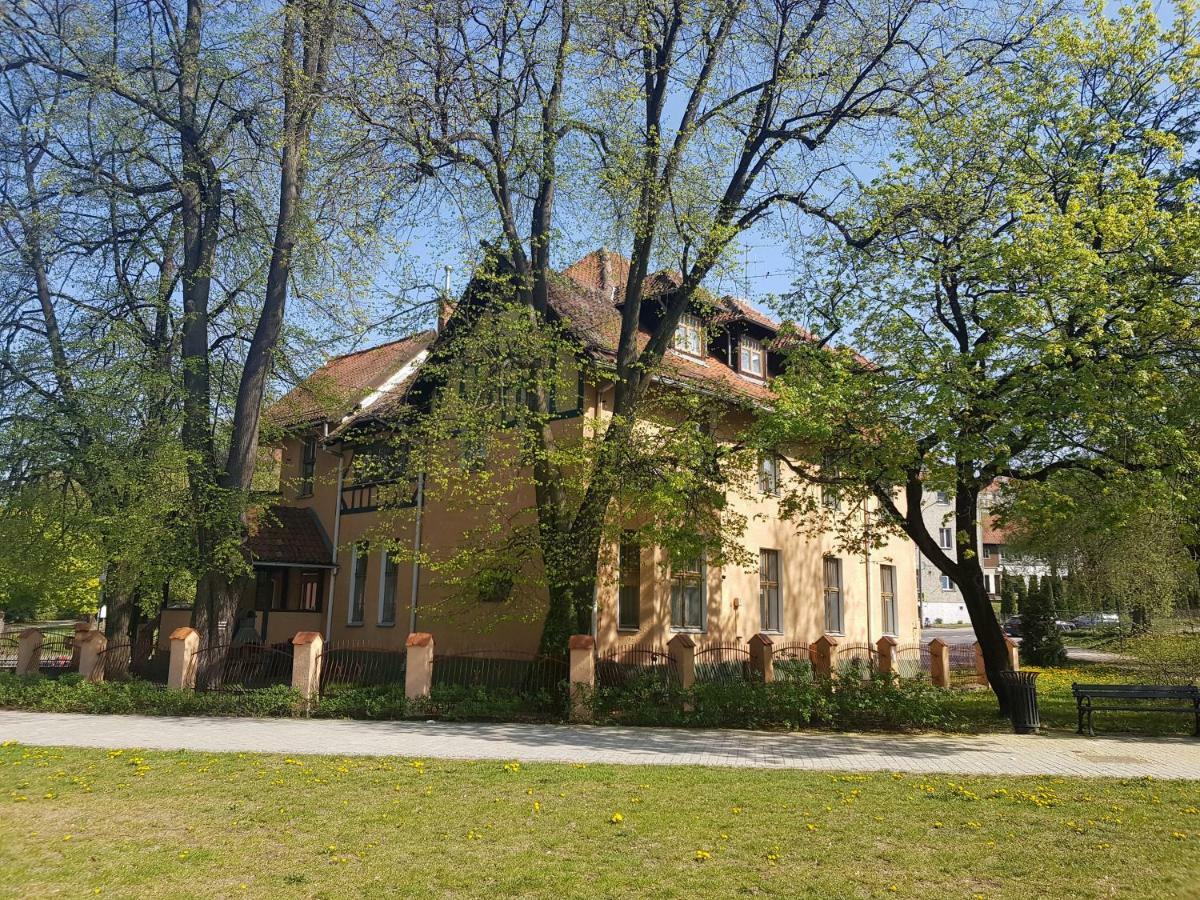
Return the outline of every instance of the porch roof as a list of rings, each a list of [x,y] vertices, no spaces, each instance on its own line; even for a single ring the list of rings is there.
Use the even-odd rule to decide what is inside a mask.
[[[276,504],[255,512],[250,516],[247,546],[255,566],[264,567],[297,566],[316,568],[333,568],[331,544],[315,513],[310,508],[285,506]]]

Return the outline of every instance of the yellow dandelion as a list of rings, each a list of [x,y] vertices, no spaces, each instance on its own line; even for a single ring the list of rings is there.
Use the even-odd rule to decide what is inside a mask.
[[[711,858],[711,854],[709,851],[702,849],[697,849],[694,854],[694,859],[697,861],[703,861]]]
[[[624,821],[624,817],[622,813],[618,811],[613,813],[610,818],[609,822],[615,824],[619,824]]]

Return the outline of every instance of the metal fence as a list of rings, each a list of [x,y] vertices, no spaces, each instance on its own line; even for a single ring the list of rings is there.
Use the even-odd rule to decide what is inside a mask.
[[[531,715],[561,715],[565,713],[569,697],[569,666],[566,659],[516,651],[484,649],[433,656],[432,693],[428,708],[434,714],[443,714],[452,708],[461,714],[470,715],[473,711],[483,716],[508,715],[516,717]]]
[[[895,648],[895,662],[896,672],[899,677],[905,679],[919,679],[930,680],[931,660],[928,643],[902,645]]]
[[[105,681],[126,681],[135,679],[161,685],[166,685],[169,669],[170,656],[168,651],[158,649],[152,632],[132,640],[117,640],[107,645],[104,651],[97,655],[95,667],[91,677],[101,676]]]
[[[240,692],[278,685],[291,685],[293,650],[291,643],[267,645],[249,643],[240,645],[220,644],[203,648],[196,654],[196,669],[195,690],[202,691]]]
[[[74,643],[74,636],[61,632],[44,633],[39,664],[39,671],[42,675],[53,678],[78,668],[78,658],[75,654]]]
[[[751,661],[749,649],[741,645],[719,645],[710,645],[696,651],[694,659],[695,669],[695,679],[697,683],[733,683],[756,680],[751,670]]]
[[[878,670],[878,653],[877,649],[867,644],[847,644],[838,647],[831,661],[832,670],[840,678],[856,678],[867,679]]]
[[[646,646],[628,645],[615,648],[601,655],[596,662],[595,681],[597,688],[628,688],[647,683],[666,685],[678,684],[679,678],[674,661],[665,651]]]
[[[407,656],[406,648],[385,647],[362,642],[339,642],[325,643],[318,659],[320,675],[320,690],[322,694],[341,687],[376,686],[394,684],[403,687],[405,683]]]
[[[967,687],[978,683],[974,644],[950,644],[948,648],[950,682],[951,686],[960,687]]]
[[[811,681],[814,675],[814,671],[811,661],[809,644],[790,644],[773,647],[772,652],[772,663],[774,679],[778,681],[790,681],[794,682]]]
[[[19,631],[6,631],[0,634],[0,671],[8,671],[15,670],[17,662],[19,641]]]

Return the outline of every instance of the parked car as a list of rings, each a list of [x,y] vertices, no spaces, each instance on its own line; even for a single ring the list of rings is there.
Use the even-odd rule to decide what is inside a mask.
[[[1056,619],[1055,624],[1058,631],[1063,632],[1071,631],[1075,629],[1075,624],[1071,621]]]
[[[1021,617],[1018,615],[1014,615],[1005,620],[1002,626],[1004,633],[1011,637],[1021,637]]]
[[[1075,627],[1080,628],[1113,627],[1118,626],[1120,621],[1118,615],[1114,613],[1087,613],[1079,616],[1072,620]]]

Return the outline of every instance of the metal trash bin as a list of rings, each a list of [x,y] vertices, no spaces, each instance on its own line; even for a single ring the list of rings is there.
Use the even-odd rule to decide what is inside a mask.
[[[1002,671],[1000,675],[1009,697],[1009,711],[1014,733],[1019,734],[1036,734],[1040,729],[1040,720],[1037,701],[1036,680],[1039,673],[1020,671]]]

